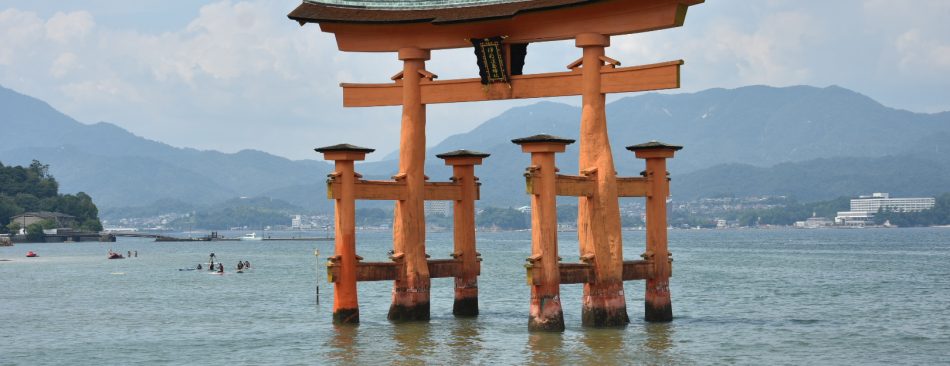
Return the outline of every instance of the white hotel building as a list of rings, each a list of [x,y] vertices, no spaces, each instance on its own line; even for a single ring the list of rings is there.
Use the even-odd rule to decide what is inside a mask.
[[[857,199],[850,200],[850,211],[844,211],[838,212],[834,222],[839,225],[858,226],[862,226],[871,223],[875,214],[881,210],[901,212],[915,212],[934,208],[935,202],[935,198],[890,198],[888,193],[874,193],[870,196],[861,196]]]

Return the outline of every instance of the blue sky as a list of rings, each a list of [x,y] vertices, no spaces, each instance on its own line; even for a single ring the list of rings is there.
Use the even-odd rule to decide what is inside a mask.
[[[377,159],[398,146],[399,108],[342,109],[339,82],[384,82],[401,67],[393,54],[345,54],[337,51],[332,37],[312,25],[301,27],[284,17],[299,1],[35,1],[0,1],[0,85],[42,99],[84,123],[109,121],[144,137],[178,146],[231,152],[252,148],[295,159],[316,158],[312,147],[347,142],[378,148]],[[950,28],[944,24],[950,17],[950,1],[764,0],[713,0],[690,8],[685,27],[636,35],[614,37],[607,54],[629,66],[684,58],[682,89],[668,93],[692,92],[715,87],[732,88],[751,84],[841,86],[858,91],[892,107],[926,113],[950,110]],[[521,101],[429,106],[427,130],[429,144],[468,130],[511,107],[537,101]],[[560,71],[581,52],[570,41],[531,45],[525,72]],[[444,78],[474,77],[477,72],[470,50],[436,51],[426,68]],[[578,98],[558,98],[562,102],[577,104]]]

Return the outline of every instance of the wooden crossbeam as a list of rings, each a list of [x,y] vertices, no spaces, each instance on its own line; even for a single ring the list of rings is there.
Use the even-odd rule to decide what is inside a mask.
[[[623,262],[622,279],[624,281],[649,279],[654,277],[654,266],[652,261],[644,260],[631,260]]]
[[[646,178],[638,177],[617,177],[618,197],[644,197],[648,196],[648,182]]]
[[[392,181],[357,180],[355,184],[355,199],[360,200],[405,200],[407,197],[407,191],[405,182],[400,180]],[[457,200],[461,199],[461,184],[454,182],[426,182],[424,188],[424,200]],[[327,181],[327,199],[340,199],[341,182],[332,179]],[[480,185],[476,185],[476,201],[480,196]]]
[[[559,263],[559,270],[560,284],[570,284],[591,283],[595,281],[594,266],[590,263]],[[632,260],[623,262],[622,277],[622,281],[641,280],[652,278],[654,274],[654,269],[653,262],[648,260]],[[541,265],[533,264],[527,266],[528,284],[540,285],[542,283],[541,278]]]
[[[399,272],[400,263],[396,262],[357,262],[357,282],[374,281],[383,281],[396,280]],[[461,274],[461,261],[457,259],[436,259],[434,260],[428,260],[428,267],[431,278],[444,278],[455,277]],[[340,265],[330,265],[327,267],[328,275],[328,281],[332,283],[338,279],[340,269]],[[476,274],[480,272],[480,262],[476,262]]]
[[[559,196],[589,197],[593,195],[596,182],[591,178],[586,176],[564,175],[557,174],[556,177],[556,195]],[[618,197],[646,197],[648,194],[648,182],[645,178],[639,177],[617,177]],[[540,182],[535,175],[528,173],[526,176],[526,188],[528,195],[538,191]]]
[[[595,186],[596,182],[588,177],[582,176],[556,175],[556,196],[592,196],[595,190]]]
[[[354,195],[356,200],[405,200],[407,191],[405,181],[384,181],[362,180],[355,181],[355,191]],[[339,199],[341,190],[342,183],[336,180],[329,180],[327,183],[327,199]]]
[[[585,176],[563,175],[557,174],[555,178],[555,190],[557,196],[592,196],[595,188],[595,181]],[[526,182],[526,190],[528,194],[534,194],[534,192],[539,192],[540,178],[536,173],[529,172],[525,174]]]
[[[594,269],[592,264],[584,263],[559,263],[560,281],[561,284],[569,284],[590,283],[595,281],[594,273]]]
[[[510,86],[503,84],[482,85],[479,78],[435,81],[423,80],[421,84],[422,104],[430,104],[550,97],[579,95],[582,93],[581,70],[576,68],[574,71],[512,76]],[[667,62],[640,66],[609,68],[602,69],[601,93],[633,92],[677,88],[680,84],[680,67],[684,61],[678,60]],[[344,107],[394,106],[402,105],[402,79],[394,83],[378,84],[364,84],[342,83]]]

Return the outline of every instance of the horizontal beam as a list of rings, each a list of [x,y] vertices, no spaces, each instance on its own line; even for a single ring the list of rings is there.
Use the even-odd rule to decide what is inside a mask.
[[[580,95],[582,93],[581,68],[574,71],[512,76],[510,85],[498,84],[482,85],[479,78],[433,81],[425,80],[421,81],[422,104],[431,104],[551,97]],[[602,67],[601,78],[601,93],[634,92],[678,88],[680,84],[680,67],[684,61],[678,60],[663,63],[619,68]],[[344,107],[402,106],[402,80],[395,83],[375,84],[362,84],[342,83]]]
[[[357,180],[354,184],[354,198],[358,200],[405,200],[407,197],[406,181],[381,181]],[[341,199],[340,195],[342,183],[337,180],[329,180],[327,183],[327,195],[328,199]]]
[[[452,201],[461,199],[461,184],[453,182],[426,182],[424,188],[424,200],[430,201],[431,200],[448,200]]]
[[[654,267],[652,261],[642,260],[623,261],[622,280],[625,281],[649,279],[654,277]]]
[[[560,283],[563,284],[591,283],[595,281],[594,270],[593,265],[585,263],[559,263]]]
[[[595,181],[587,177],[583,176],[563,175],[557,174],[555,178],[555,191],[557,196],[592,196],[595,188]],[[535,192],[540,192],[540,186],[541,182],[540,177],[536,172],[530,172],[525,174],[526,184],[526,190],[527,194],[535,194]]]
[[[357,281],[361,282],[370,281],[381,281],[396,280],[399,273],[400,262],[357,262]],[[456,277],[461,275],[462,264],[460,260],[454,259],[436,259],[427,261],[430,278],[443,278]],[[332,283],[339,277],[340,265],[328,265],[327,269],[328,273],[328,281]],[[480,262],[476,262],[476,275],[480,273]]]
[[[592,283],[596,280],[593,264],[587,263],[559,263],[559,270],[560,284],[569,284]],[[654,267],[652,261],[642,260],[623,261],[622,276],[623,281],[650,279],[654,276]],[[529,285],[538,285],[542,284],[542,267],[538,264],[534,263],[526,266]]]
[[[638,177],[617,177],[618,197],[644,197],[648,196],[648,182],[646,178]]]
[[[558,174],[556,177],[556,196],[591,197],[594,193],[596,182],[591,178],[584,176],[562,175]],[[648,182],[645,178],[637,177],[617,177],[618,197],[646,197],[648,194]],[[533,192],[538,192],[540,181],[537,176],[530,173],[526,175],[526,189],[528,194],[533,194]]]
[[[588,177],[582,176],[556,175],[556,196],[582,196],[589,197],[594,194],[596,182]]]
[[[358,200],[405,200],[407,197],[407,190],[405,181],[383,181],[357,180],[354,185],[355,192],[353,197]],[[426,182],[424,188],[424,200],[460,200],[462,196],[460,183],[452,182]],[[341,186],[342,182],[330,179],[327,183],[327,199],[340,199]],[[480,198],[480,185],[476,185],[476,200]]]

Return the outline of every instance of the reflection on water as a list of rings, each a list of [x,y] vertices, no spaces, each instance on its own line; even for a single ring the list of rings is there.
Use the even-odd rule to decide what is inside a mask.
[[[433,355],[431,353],[437,350],[436,344],[432,341],[430,323],[426,322],[401,322],[393,324],[392,328],[393,332],[393,337],[396,342],[395,356],[393,360],[393,364],[422,364]]]
[[[593,364],[597,363],[606,364],[628,364],[632,361],[641,358],[634,355],[626,355],[624,348],[624,338],[627,333],[625,328],[581,328],[578,333],[581,344],[586,346],[579,352],[582,356],[581,362],[585,364]]]
[[[481,337],[479,325],[477,319],[465,318],[458,318],[453,321],[445,325],[451,326],[451,337],[447,343],[452,353],[452,359],[454,364],[474,364],[479,362],[479,356],[483,352],[482,345],[484,341]]]
[[[356,324],[342,324],[340,325],[334,325],[333,336],[329,338],[328,344],[331,350],[329,353],[331,359],[348,363],[354,362],[360,358],[359,348],[355,346],[356,341],[359,334],[359,326]]]
[[[529,364],[538,365],[561,365],[563,358],[561,352],[563,344],[563,337],[562,333],[556,332],[530,332],[528,335],[527,351],[529,355]]]
[[[656,360],[670,360],[671,356],[669,352],[673,345],[673,338],[675,334],[673,323],[649,323],[645,325],[646,338],[643,349],[649,354],[651,359]]]

